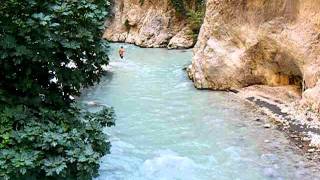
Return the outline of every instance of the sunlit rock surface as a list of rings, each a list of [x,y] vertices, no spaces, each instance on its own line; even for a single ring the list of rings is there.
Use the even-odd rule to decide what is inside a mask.
[[[319,91],[320,63],[320,50],[319,46],[320,36],[320,1],[314,0],[305,0],[301,1],[295,0],[253,0],[249,1],[243,0],[207,0],[206,13],[197,43],[194,49],[194,55],[192,64],[188,69],[189,75],[197,88],[206,88],[218,90],[222,90],[246,87],[251,85],[260,84],[273,86],[296,85],[300,86],[302,90],[304,104],[314,107],[319,108],[320,95]]]
[[[194,39],[190,33],[188,35],[188,25],[184,18],[178,17],[176,12],[170,3],[170,0],[116,0],[113,5],[113,17],[107,21],[107,26],[108,28],[105,32],[103,37],[110,41],[132,43],[144,47],[165,47],[170,46],[167,48],[191,48],[194,44]]]

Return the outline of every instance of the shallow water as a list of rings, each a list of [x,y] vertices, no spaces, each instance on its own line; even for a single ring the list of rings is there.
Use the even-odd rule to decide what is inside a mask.
[[[116,127],[106,128],[106,133],[110,136],[112,143],[111,153],[102,159],[100,171],[100,175],[97,180],[218,180],[241,179],[245,180],[270,179],[318,179],[318,173],[313,171],[309,166],[290,144],[281,132],[273,129],[264,129],[262,123],[254,121],[256,117],[252,107],[237,99],[231,94],[223,92],[201,91],[195,89],[182,69],[191,62],[191,51],[187,50],[144,49],[130,45],[124,45],[127,52],[124,62],[117,57],[117,50],[121,44],[112,44],[110,50],[112,73],[105,77],[100,84],[93,88],[88,90],[82,98],[83,102],[95,101],[99,104],[108,104],[115,108],[117,115]]]

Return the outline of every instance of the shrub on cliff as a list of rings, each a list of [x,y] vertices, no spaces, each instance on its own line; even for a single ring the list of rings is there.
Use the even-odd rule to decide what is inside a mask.
[[[199,33],[201,26],[203,22],[204,14],[204,9],[202,9],[197,11],[191,10],[189,10],[187,14],[187,19],[188,21],[193,34],[195,36],[194,38],[196,39]]]
[[[188,12],[189,11],[191,10],[196,12],[201,11],[203,11],[205,3],[205,1],[203,0],[170,0],[172,5],[176,11],[179,15],[186,16]]]
[[[192,33],[191,35],[196,39],[199,33],[199,31],[203,22],[204,15],[205,11],[205,1],[203,0],[171,0],[171,2],[173,6],[178,14],[179,15],[187,19],[187,20],[192,31]]]
[[[176,11],[181,15],[185,15],[186,13],[186,8],[184,2],[184,0],[171,0],[171,2]]]
[[[109,4],[108,0],[49,0],[45,1],[35,0],[4,0],[0,7],[0,144],[0,179],[89,179],[97,174],[99,166],[99,158],[108,152],[110,145],[102,131],[102,127],[114,125],[114,113],[112,109],[106,108],[96,113],[90,113],[79,108],[73,98],[80,95],[81,88],[93,85],[100,80],[103,70],[101,66],[108,63],[107,48],[106,42],[100,39]]]

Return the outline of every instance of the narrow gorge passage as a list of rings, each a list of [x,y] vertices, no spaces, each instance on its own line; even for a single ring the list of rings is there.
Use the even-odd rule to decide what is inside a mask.
[[[306,161],[290,143],[282,133],[274,129],[264,129],[262,122],[255,121],[259,117],[253,107],[248,105],[231,94],[223,92],[202,91],[196,90],[186,74],[182,69],[191,63],[192,51],[186,50],[145,49],[131,45],[117,44],[111,44],[110,52],[111,70],[102,82],[94,88],[86,90],[81,100],[85,103],[93,101],[98,104],[106,104],[114,107],[117,113],[116,127],[106,129],[106,133],[110,136],[112,145],[111,154],[107,155],[101,162],[100,175],[96,180],[210,180],[217,179],[221,180],[238,179],[252,180],[263,179],[320,179],[319,174],[311,163]],[[121,45],[125,46],[127,53],[125,61],[121,61],[117,54],[117,50]]]

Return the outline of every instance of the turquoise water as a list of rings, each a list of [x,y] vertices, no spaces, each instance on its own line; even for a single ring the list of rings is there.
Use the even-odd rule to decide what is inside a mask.
[[[85,103],[92,102],[111,105],[115,108],[117,115],[116,127],[106,128],[106,133],[110,136],[112,143],[111,153],[102,159],[101,164],[99,180],[218,180],[241,179],[245,180],[268,179],[316,179],[316,173],[312,173],[311,169],[280,132],[273,129],[263,129],[263,123],[254,121],[257,117],[252,107],[237,99],[234,95],[224,92],[200,91],[195,89],[182,69],[191,62],[192,51],[185,50],[145,49],[129,45],[124,45],[127,52],[125,61],[120,60],[117,55],[117,50],[121,44],[112,44],[110,49],[111,67],[111,72],[104,78],[100,84],[86,91],[81,100]]]

